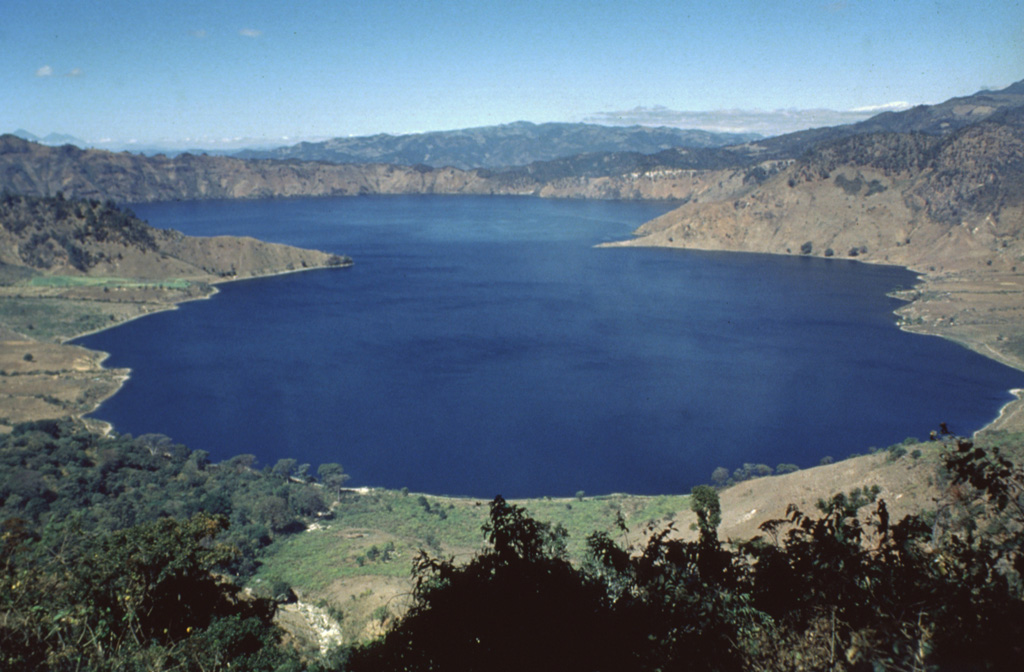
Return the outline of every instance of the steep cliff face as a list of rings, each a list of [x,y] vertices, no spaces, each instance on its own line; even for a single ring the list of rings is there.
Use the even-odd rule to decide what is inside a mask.
[[[492,183],[475,171],[405,167],[379,164],[349,165],[263,160],[251,160],[184,154],[174,158],[145,156],[96,150],[82,150],[72,146],[48,147],[8,135],[0,137],[0,186],[13,193],[47,197],[61,191],[68,198],[112,199],[131,203],[176,200],[310,196],[343,196],[365,194],[452,193],[492,193]]]
[[[588,155],[499,172],[374,164],[334,164],[296,161],[250,160],[184,154],[173,158],[40,145],[11,136],[0,136],[0,188],[9,192],[44,197],[61,192],[65,197],[107,199],[130,203],[176,200],[276,198],[302,196],[349,196],[375,194],[525,195],[561,198],[634,199],[685,199],[718,197],[752,181],[762,180],[790,164],[790,159],[751,163],[727,153],[726,159],[710,161],[700,150],[672,151],[649,156],[636,154]],[[722,167],[711,170],[685,166],[709,164]]]
[[[550,198],[636,199],[669,200],[679,200],[687,202],[711,201],[729,197],[753,185],[758,184],[786,169],[794,161],[790,160],[772,160],[745,167],[714,170],[702,170],[675,168],[658,168],[610,176],[584,176],[553,179],[538,188],[537,195]]]

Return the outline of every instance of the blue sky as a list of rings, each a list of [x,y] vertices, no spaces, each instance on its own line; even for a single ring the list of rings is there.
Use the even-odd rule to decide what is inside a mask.
[[[452,129],[517,121],[688,121],[687,125],[739,129],[763,122],[760,131],[786,130],[777,119],[788,118],[790,125],[819,125],[833,114],[894,103],[931,103],[1024,79],[1024,7],[1021,2],[948,2],[941,0],[644,1],[439,0],[434,2],[265,1],[3,0],[0,27],[0,133],[22,128],[37,134],[64,132],[91,141],[187,141],[208,145],[238,137],[278,140]]]

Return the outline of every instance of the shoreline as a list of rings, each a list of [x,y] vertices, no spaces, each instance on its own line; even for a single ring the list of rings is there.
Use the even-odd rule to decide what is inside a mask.
[[[91,402],[89,408],[52,417],[69,417],[82,421],[105,436],[116,430],[112,424],[103,420],[85,417],[95,412],[109,399],[121,391],[131,374],[131,369],[111,369],[104,366],[111,353],[86,347],[74,341],[122,326],[136,320],[167,311],[178,310],[181,305],[189,302],[212,299],[219,292],[218,285],[319,270],[347,268],[355,264],[350,258],[345,264],[313,266],[269,272],[264,274],[236,277],[193,280],[207,284],[210,291],[202,295],[158,302],[150,305],[148,310],[100,327],[72,334],[49,342],[59,348],[78,348],[95,357],[96,375],[107,379],[113,387]],[[24,334],[17,334],[20,338],[16,340],[6,339],[6,343],[34,343],[42,345],[48,342],[34,339]],[[56,372],[56,381],[71,379],[71,371]],[[39,415],[26,421],[45,419],[50,416]],[[0,424],[15,424],[4,421]]]
[[[180,305],[191,302],[211,299],[219,293],[218,285],[275,277],[311,271],[346,268],[353,266],[354,262],[350,261],[344,264],[336,266],[319,266],[271,272],[271,273],[243,277],[221,278],[204,282],[210,286],[211,290],[207,295],[192,297],[170,302],[165,306],[137,315],[133,316],[121,321],[95,329],[85,331],[62,339],[60,344],[68,344],[72,341],[119,327],[130,322],[163,312],[178,309]]]
[[[952,342],[981,356],[1018,371],[1024,372],[1024,361],[1001,352],[984,339],[973,340],[959,335],[951,328],[910,324],[905,321],[902,313],[921,309],[927,301],[924,297],[926,292],[935,290],[937,285],[948,278],[929,275],[927,271],[910,266],[873,259],[818,257],[827,261],[845,261],[904,269],[916,275],[916,283],[909,289],[890,291],[885,295],[904,301],[904,305],[892,312],[899,318],[896,325],[901,331],[921,336],[933,336]],[[1015,397],[1004,404],[994,418],[975,431],[972,436],[992,431],[1024,431],[1024,388],[1012,388],[1007,391]],[[650,236],[638,236],[631,239],[599,243],[594,248],[616,248],[639,247],[707,252],[716,252],[750,254],[762,254],[785,257],[798,256],[769,251],[746,250],[670,245],[644,239]],[[968,311],[976,310],[977,306],[968,305],[963,308]],[[1023,278],[1024,274],[1015,274]]]
[[[932,325],[912,324],[905,320],[904,312],[918,307],[925,302],[923,295],[941,280],[913,267],[867,259],[841,259],[841,260],[902,268],[916,274],[916,284],[909,289],[891,291],[886,295],[905,301],[904,305],[892,312],[899,317],[895,326],[902,331],[918,335],[936,336],[950,341],[1010,368],[1024,372],[1024,363],[999,351],[983,339],[973,340],[957,334],[951,329]],[[135,320],[166,311],[178,309],[180,305],[193,301],[210,299],[219,293],[218,285],[331,268],[346,268],[354,264],[350,261],[338,266],[318,266],[280,270],[263,274],[205,280],[211,290],[207,294],[168,302],[156,308],[114,323],[65,337],[58,341],[60,345],[78,345],[74,341],[121,326]],[[1024,431],[1024,388],[1012,388],[1007,391],[1015,397],[1006,402],[992,419],[974,432],[974,436],[991,431],[1011,430]],[[717,250],[670,245],[635,238],[596,244],[594,248],[643,247],[705,251],[740,252],[778,256],[793,256],[769,252],[746,250]],[[116,376],[117,385],[110,393],[95,401],[89,409],[69,414],[73,417],[102,426],[106,434],[114,429],[104,421],[84,417],[99,410],[104,402],[119,392],[130,377],[131,371],[127,370],[123,375]],[[88,351],[99,354],[99,368],[108,371],[103,364],[111,354],[93,349]]]
[[[1008,425],[1012,427],[1016,423],[1021,422],[1020,417],[1024,412],[1024,389],[1020,388],[1013,388],[1009,392],[1017,398],[1006,403],[1001,409],[996,419],[974,434],[989,431],[1003,431],[1003,427]]]
[[[72,341],[116,328],[142,318],[164,312],[178,310],[182,304],[194,301],[209,300],[219,293],[217,285],[281,276],[311,271],[350,267],[355,264],[351,261],[339,266],[324,266],[278,271],[270,273],[239,278],[227,278],[208,283],[212,291],[203,296],[189,298],[169,303],[164,307],[153,310],[101,328],[87,331],[62,340],[61,345],[67,344],[72,346]],[[103,403],[117,394],[129,379],[131,374],[131,369],[126,369],[127,373],[118,377],[118,384],[112,392],[96,402],[91,409],[74,415],[79,420],[96,423],[101,429],[104,435],[108,435],[115,429],[111,423],[102,420],[84,417],[99,410]],[[84,348],[102,355],[99,364],[105,370],[102,363],[110,357],[110,353]]]

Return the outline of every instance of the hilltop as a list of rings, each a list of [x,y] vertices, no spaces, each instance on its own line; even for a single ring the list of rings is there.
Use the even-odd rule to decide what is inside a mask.
[[[10,272],[18,268],[34,274],[129,278],[137,280],[156,280],[174,278],[203,282],[252,277],[290,270],[346,264],[346,260],[335,255],[259,241],[251,238],[228,237],[196,238],[171,230],[155,229],[139,219],[129,210],[123,210],[110,202],[65,200],[62,195],[48,199],[8,195],[0,203],[0,263]]]

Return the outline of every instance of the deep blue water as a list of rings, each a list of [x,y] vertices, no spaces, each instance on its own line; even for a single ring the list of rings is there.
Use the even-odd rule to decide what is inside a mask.
[[[196,235],[246,235],[352,255],[357,265],[222,285],[219,295],[81,339],[81,344],[113,353],[107,364],[134,370],[125,387],[94,414],[130,434],[161,432],[217,460],[252,452],[264,466],[288,456],[313,465],[340,461],[354,484],[484,497],[687,491],[719,465],[733,469],[745,462],[813,466],[825,455],[840,457],[927,433],[943,421],[961,433],[972,432],[994,418],[1014,387],[1024,387],[1024,375],[940,339],[898,331],[888,290],[914,283],[909,271],[845,261],[651,249],[594,249],[596,243],[628,237],[634,227],[668,209],[665,204],[470,197],[385,197],[155,204],[135,208],[150,223]]]

